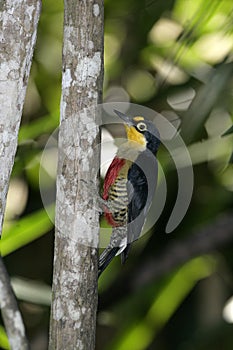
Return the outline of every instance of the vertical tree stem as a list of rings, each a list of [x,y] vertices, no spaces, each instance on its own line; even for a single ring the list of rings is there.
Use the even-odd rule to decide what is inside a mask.
[[[11,171],[14,163],[14,159],[17,146],[18,132],[22,114],[23,107],[34,48],[36,40],[37,28],[40,14],[41,0],[25,0],[13,1],[9,0],[5,1],[0,0],[0,13],[1,33],[0,40],[1,44],[0,57],[0,151],[0,162],[1,166],[0,187],[0,236],[2,231],[2,226]]]
[[[37,28],[40,14],[41,4],[41,0],[20,0],[16,1],[8,0],[4,1],[0,0],[0,17],[1,29],[0,40],[1,44],[0,57],[0,158],[1,169],[0,184],[0,237],[1,237],[3,221],[10,178],[17,146],[18,133],[30,70],[34,48],[36,40]],[[1,258],[0,259],[0,306],[9,341],[12,349],[17,350],[23,350],[28,349],[28,343],[25,336],[25,332],[23,322],[17,304],[15,297],[10,285],[10,280]]]
[[[88,107],[97,105],[101,101],[103,77],[103,0],[65,0],[64,21],[63,66],[61,112],[57,182],[55,247],[54,256],[53,291],[50,327],[50,349],[86,349],[90,350],[95,348],[95,338],[97,299],[98,247],[99,220],[98,213],[94,208],[94,200],[87,189],[87,184],[91,181],[98,187],[99,151],[95,152],[95,147],[99,142],[99,133],[95,111],[88,113]]]

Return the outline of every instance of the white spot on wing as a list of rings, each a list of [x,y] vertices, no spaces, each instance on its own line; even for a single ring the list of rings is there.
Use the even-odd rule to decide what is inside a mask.
[[[122,253],[126,247],[127,245],[127,237],[126,237],[123,239],[122,240],[119,245],[119,249],[117,253],[116,252],[116,256]]]

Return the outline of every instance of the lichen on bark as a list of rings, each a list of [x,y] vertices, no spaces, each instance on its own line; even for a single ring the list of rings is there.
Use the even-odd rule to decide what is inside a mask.
[[[95,208],[93,197],[87,189],[86,185],[90,181],[98,188],[98,176],[100,155],[98,146],[99,142],[98,117],[95,108],[101,100],[103,77],[103,0],[86,0],[80,1],[66,0],[64,14],[63,65],[60,127],[59,136],[59,149],[57,181],[56,212],[56,224],[54,258],[53,289],[50,330],[50,349],[95,349],[95,332],[97,301],[98,253],[97,255],[99,223],[99,216]],[[99,10],[97,14],[97,4]]]

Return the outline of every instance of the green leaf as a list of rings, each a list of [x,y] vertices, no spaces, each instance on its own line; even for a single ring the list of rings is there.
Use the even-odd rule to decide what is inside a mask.
[[[1,325],[0,327],[0,348],[6,350],[10,350],[10,346],[7,335],[4,328]]]
[[[218,65],[220,66],[213,71],[212,71],[206,84],[199,89],[189,108],[184,115],[182,120],[181,129],[181,135],[186,143],[190,143],[194,141],[203,128],[205,123],[208,118],[210,113],[216,105],[216,101],[222,96],[224,95],[228,85],[232,76],[233,68],[233,62],[230,63]]]
[[[22,247],[40,237],[46,233],[53,228],[53,224],[50,219],[46,211],[42,209],[31,214],[19,220],[9,227],[4,229],[0,243],[0,248],[1,256],[5,256],[9,254],[17,249]],[[48,210],[52,211],[54,206],[51,206]]]
[[[19,131],[19,142],[21,142],[30,139],[34,139],[44,133],[48,133],[52,131],[58,126],[59,116],[59,111],[56,111],[56,112],[39,118],[29,123],[22,126]]]
[[[50,306],[51,302],[51,287],[43,282],[41,281],[32,280],[19,277],[12,277],[11,280],[11,284],[13,288],[15,294],[18,300],[25,301],[29,303],[33,303],[33,304]]]

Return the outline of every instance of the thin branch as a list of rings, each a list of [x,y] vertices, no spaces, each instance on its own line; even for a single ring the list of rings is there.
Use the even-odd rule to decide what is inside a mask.
[[[99,223],[99,216],[94,204],[94,197],[85,184],[92,183],[98,188],[97,176],[99,169],[99,130],[95,108],[88,108],[97,104],[101,100],[103,75],[103,0],[65,0],[64,24],[63,67],[61,113],[61,121],[59,137],[59,148],[57,182],[55,246],[54,255],[53,290],[50,326],[50,349],[95,349],[96,312],[97,306],[98,243]]]
[[[0,259],[0,306],[5,327],[6,327],[8,337],[12,350],[24,350],[29,349],[29,345],[26,338],[24,324],[20,313],[18,307],[16,299],[13,291],[11,287],[10,280],[6,269],[4,265],[1,256]]]
[[[151,257],[144,261],[140,260],[140,262],[130,274],[130,279],[128,275],[124,275],[113,284],[106,292],[102,294],[99,303],[99,308],[103,309],[108,307],[118,299],[118,300],[131,293],[137,288],[141,288],[147,284],[153,282],[160,277],[172,271],[189,260],[200,255],[209,253],[219,248],[224,246],[233,241],[233,212],[229,212],[219,216],[214,222],[190,233],[189,237],[181,241],[180,240],[170,244],[159,256]]]

